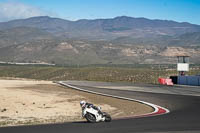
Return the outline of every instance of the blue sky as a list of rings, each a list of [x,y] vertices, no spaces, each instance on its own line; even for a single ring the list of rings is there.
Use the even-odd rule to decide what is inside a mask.
[[[71,20],[84,19],[108,18],[112,18],[117,16],[121,16],[144,17],[152,19],[156,19],[173,20],[181,22],[189,22],[195,24],[200,24],[200,0],[0,0],[0,21],[6,21],[14,19],[32,17],[32,16],[47,15],[55,17],[58,17]]]

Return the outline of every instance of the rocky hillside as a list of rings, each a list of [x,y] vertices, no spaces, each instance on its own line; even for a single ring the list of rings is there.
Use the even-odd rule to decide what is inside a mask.
[[[135,18],[123,16],[110,19],[84,20],[70,21],[57,18],[43,17],[37,17],[0,23],[0,61],[29,62],[44,62],[62,64],[75,64],[79,65],[86,64],[121,64],[144,63],[176,63],[176,58],[174,57],[178,54],[186,54],[191,56],[191,63],[200,63],[200,26],[187,23],[179,23],[174,21],[158,20],[152,20],[144,18]]]
[[[179,46],[168,46],[140,45],[120,44],[115,44],[107,42],[95,42],[68,40],[63,41],[59,40],[38,40],[36,41],[26,42],[19,45],[14,45],[6,47],[0,48],[0,60],[3,61],[28,62],[44,62],[62,64],[74,65],[74,64],[78,65],[95,64],[124,64],[145,63],[149,64],[170,63],[176,63],[176,55],[191,55],[191,63],[200,63],[200,46],[191,46],[187,47]]]

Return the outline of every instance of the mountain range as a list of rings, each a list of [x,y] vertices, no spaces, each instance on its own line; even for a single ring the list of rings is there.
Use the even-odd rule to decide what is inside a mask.
[[[53,18],[46,16],[42,16],[38,17],[34,17],[26,19],[15,20],[7,22],[0,22],[0,61],[29,62],[54,62],[58,64],[104,64],[111,63],[115,64],[150,63],[175,63],[175,56],[179,54],[186,54],[191,56],[191,61],[198,64],[200,55],[200,25],[191,24],[186,22],[178,22],[166,20],[153,20],[145,18],[136,18],[124,16],[108,19],[100,19],[90,20],[84,19],[75,21],[71,21],[58,18]]]

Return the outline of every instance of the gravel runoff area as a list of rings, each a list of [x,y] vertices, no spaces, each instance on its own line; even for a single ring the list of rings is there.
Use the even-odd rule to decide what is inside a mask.
[[[152,108],[146,105],[137,102],[129,101],[108,97],[91,94],[75,90],[56,84],[51,81],[40,81],[23,79],[19,79],[1,78],[0,81],[0,126],[12,126],[30,124],[60,123],[64,122],[79,121],[85,120],[81,118],[81,109],[79,103],[81,100],[85,100],[98,106],[102,107],[102,110],[109,113],[113,118],[117,118],[130,116],[134,116],[152,112],[153,110]]]

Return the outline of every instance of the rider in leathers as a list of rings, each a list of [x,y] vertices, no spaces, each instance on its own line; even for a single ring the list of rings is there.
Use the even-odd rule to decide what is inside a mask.
[[[84,117],[84,114],[83,113],[85,108],[92,108],[99,111],[97,112],[100,114],[102,114],[101,109],[100,111],[100,107],[97,107],[90,103],[84,102],[86,101],[82,101],[81,100],[80,105],[82,109],[82,117]]]

